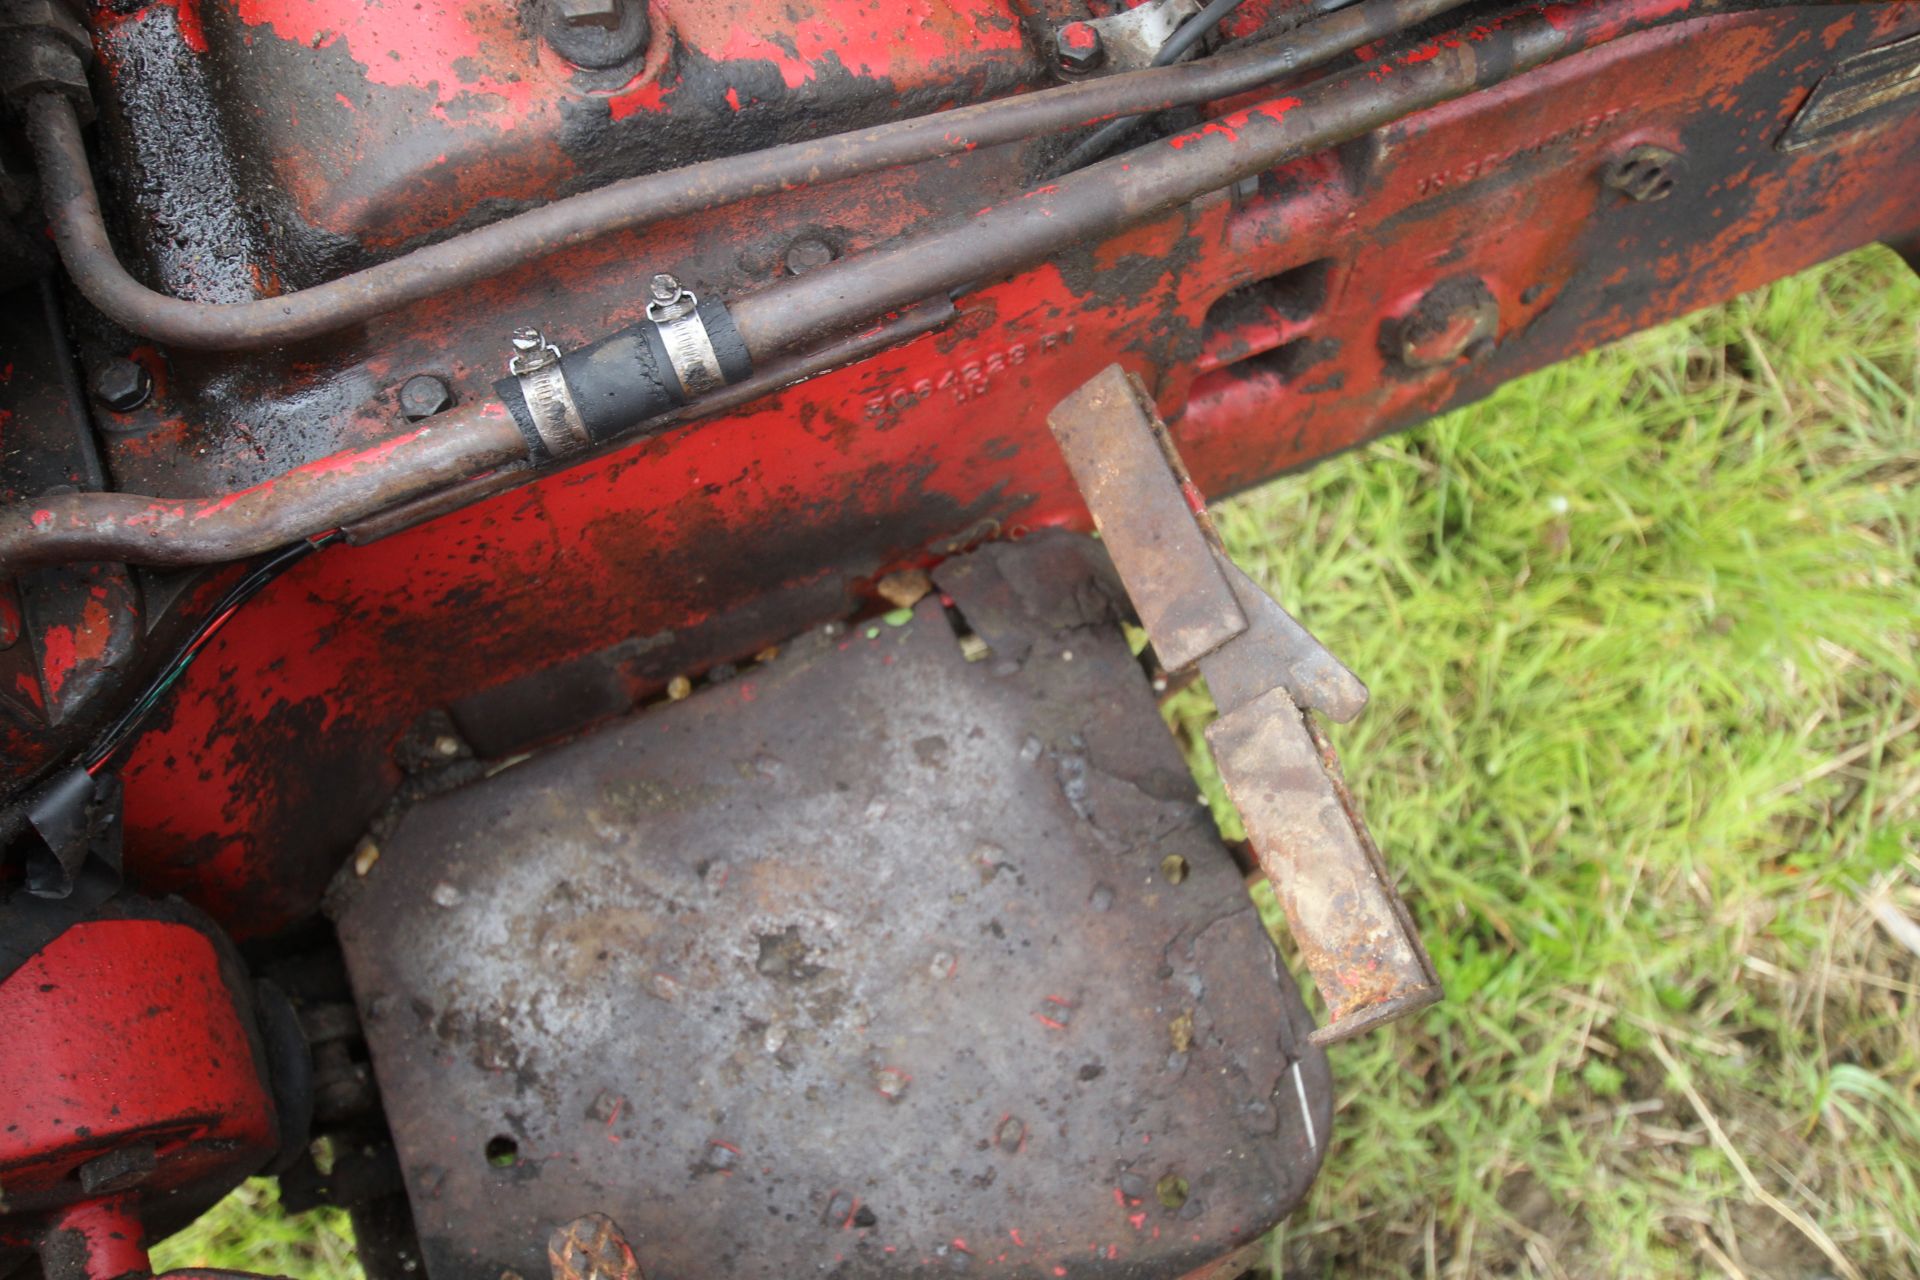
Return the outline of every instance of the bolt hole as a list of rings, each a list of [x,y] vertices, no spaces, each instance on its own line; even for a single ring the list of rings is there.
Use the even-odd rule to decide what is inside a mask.
[[[1163,859],[1160,865],[1160,873],[1168,883],[1178,885],[1186,879],[1190,872],[1190,864],[1182,855],[1170,854]]]
[[[1156,1184],[1156,1196],[1165,1209],[1176,1211],[1186,1204],[1189,1194],[1188,1182],[1178,1174],[1170,1173],[1161,1177]]]
[[[515,1139],[506,1135],[496,1135],[487,1142],[485,1149],[485,1157],[490,1165],[502,1168],[514,1166],[518,1161],[518,1145]]]

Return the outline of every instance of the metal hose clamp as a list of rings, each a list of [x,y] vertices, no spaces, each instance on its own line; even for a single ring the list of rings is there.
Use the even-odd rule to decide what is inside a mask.
[[[647,315],[655,325],[675,375],[686,398],[690,400],[726,385],[726,379],[706,325],[699,313],[697,296],[670,274],[662,273],[652,277]]]
[[[536,431],[551,456],[558,457],[586,448],[591,439],[567,382],[561,363],[561,351],[537,329],[521,328],[514,331],[511,341],[515,353],[509,363],[509,372],[517,378]]]

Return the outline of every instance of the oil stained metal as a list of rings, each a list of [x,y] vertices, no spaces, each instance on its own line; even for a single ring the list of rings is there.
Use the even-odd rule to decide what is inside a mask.
[[[1043,534],[943,565],[937,582],[991,652],[967,662],[936,592],[904,624],[811,636],[769,664],[421,805],[405,816],[366,878],[344,876],[332,899],[433,1280],[542,1275],[551,1232],[593,1213],[617,1223],[647,1280],[810,1275],[1180,1276],[1255,1238],[1299,1200],[1319,1163],[1330,1117],[1328,1075],[1297,993],[1283,971],[1115,623],[1120,592],[1095,542]]]

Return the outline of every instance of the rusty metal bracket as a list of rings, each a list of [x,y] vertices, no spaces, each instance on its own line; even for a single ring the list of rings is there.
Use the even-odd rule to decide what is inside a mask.
[[[554,1230],[548,1241],[548,1255],[553,1280],[643,1280],[643,1275],[630,1244],[616,1223],[603,1213],[588,1213]]]
[[[1305,712],[1315,709],[1341,723],[1353,719],[1367,702],[1366,686],[1226,556],[1200,496],[1142,385],[1113,364],[1059,404],[1048,420],[1156,653],[1170,672],[1198,663],[1220,711],[1206,735],[1221,776],[1328,1011],[1329,1022],[1310,1037],[1321,1045],[1345,1039],[1438,1001],[1442,992],[1435,972],[1342,777],[1332,746]]]

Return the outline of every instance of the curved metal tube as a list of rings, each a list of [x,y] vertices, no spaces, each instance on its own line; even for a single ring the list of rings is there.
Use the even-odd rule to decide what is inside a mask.
[[[1626,35],[1723,10],[1771,7],[1771,0],[1625,0],[1616,6],[1564,0],[1520,9],[1305,88],[1300,97],[1268,102],[1091,167],[956,224],[782,282],[735,302],[731,313],[756,362],[821,343],[884,312],[963,284],[1006,274],[1303,154],[1322,149],[1423,109]],[[158,565],[211,563],[256,552],[332,528],[525,454],[525,443],[497,400],[455,412],[383,445],[310,463],[264,484],[221,498],[179,501],[106,493],[74,494],[0,510],[0,578],[21,567],[94,559]]]
[[[66,98],[45,93],[29,102],[27,128],[44,190],[45,207],[60,257],[81,292],[107,316],[134,332],[177,346],[222,350],[266,348],[315,337],[604,235],[800,186],[811,186],[1128,115],[1200,103],[1248,91],[1463,4],[1466,0],[1365,0],[1262,44],[1194,62],[1129,73],[627,179],[543,206],[375,266],[294,293],[231,304],[192,302],[151,291],[124,268],[109,240],[87,159],[79,121]]]
[[[842,333],[884,310],[962,286],[996,280],[1048,258],[1067,246],[1091,241],[1309,153],[1325,149],[1446,101],[1496,85],[1553,61],[1627,35],[1717,12],[1781,7],[1797,0],[1553,0],[1510,10],[1299,89],[1299,95],[1270,100],[1071,173],[973,216],[825,266],[743,297],[729,308],[737,329],[756,360]]]
[[[502,405],[491,401],[439,416],[402,435],[367,448],[331,455],[249,488],[218,497],[175,499],[106,492],[71,493],[40,498],[0,510],[0,579],[23,568],[79,561],[110,561],[169,567],[225,562],[267,551],[526,456],[526,441]]]

